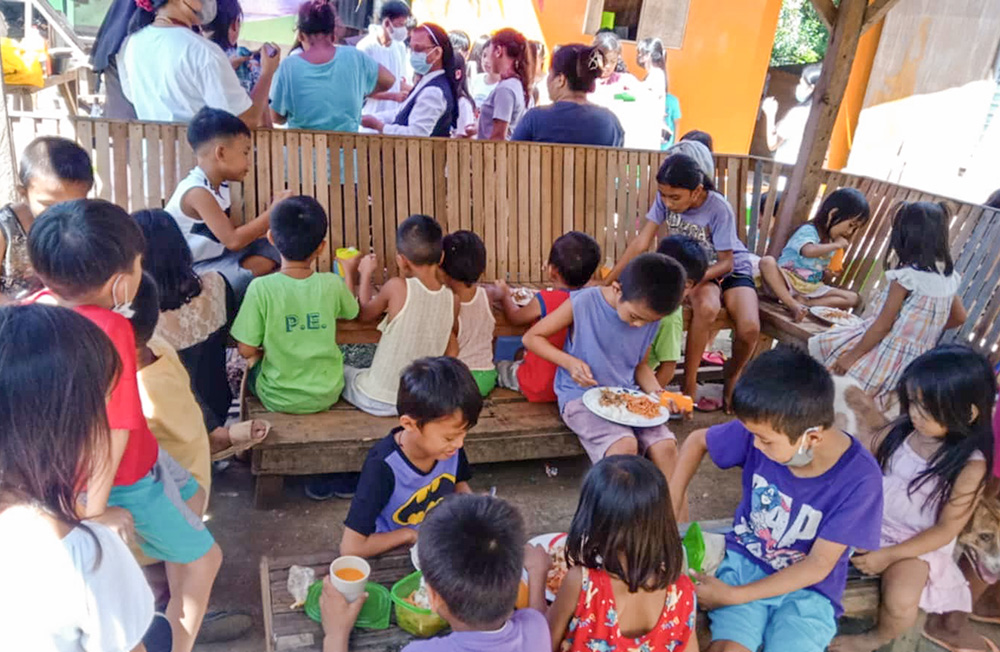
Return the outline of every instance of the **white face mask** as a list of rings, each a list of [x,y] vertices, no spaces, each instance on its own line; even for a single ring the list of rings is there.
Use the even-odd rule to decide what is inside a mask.
[[[407,28],[405,26],[399,27],[395,27],[390,24],[388,27],[389,34],[392,41],[397,42],[401,42],[406,40],[408,34]]]
[[[809,100],[814,92],[814,87],[801,83],[795,88],[795,96],[798,103],[803,103]]]
[[[795,468],[807,466],[813,461],[814,457],[813,449],[805,449],[808,439],[808,435],[813,432],[817,432],[820,428],[814,427],[806,430],[801,439],[802,440],[798,449],[794,455],[787,461],[782,464],[787,467],[791,467]]]
[[[124,275],[118,275],[113,284],[111,293],[114,304],[111,311],[119,314],[127,319],[131,319],[134,316],[135,312],[132,306],[132,301],[127,299],[119,302],[117,289],[120,282],[125,278]],[[129,289],[128,282],[126,279],[124,285],[124,296],[127,297]]]

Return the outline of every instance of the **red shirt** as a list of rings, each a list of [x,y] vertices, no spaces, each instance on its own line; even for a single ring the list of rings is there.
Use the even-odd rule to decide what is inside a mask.
[[[529,351],[517,371],[519,389],[529,402],[553,402],[557,400],[553,387],[557,366]],[[571,294],[566,290],[543,290],[536,295],[541,307],[541,318],[554,311],[568,299]],[[568,329],[564,329],[546,338],[549,342],[561,350],[566,340]]]

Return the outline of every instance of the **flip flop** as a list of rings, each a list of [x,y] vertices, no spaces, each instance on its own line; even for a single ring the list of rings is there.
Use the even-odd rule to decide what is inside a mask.
[[[229,426],[229,430],[230,446],[212,455],[211,458],[213,462],[230,458],[251,448],[264,441],[270,432],[272,427],[269,421],[263,420],[248,420]],[[252,436],[254,422],[264,424],[265,431],[262,437],[254,439]]]
[[[720,400],[708,397],[703,397],[695,402],[693,407],[695,411],[708,413],[718,411],[722,409],[723,405]]]
[[[925,631],[921,631],[922,637],[944,649],[950,652],[982,652],[979,650],[973,650],[969,648],[963,648],[952,646],[937,638],[930,635]],[[981,636],[982,640],[986,643],[988,652],[1000,652],[994,643],[984,636]]]
[[[969,614],[969,619],[976,622],[998,625],[1000,625],[1000,617],[995,617],[979,616],[973,613],[974,614]]]
[[[725,363],[725,359],[721,351],[713,351],[709,352],[705,352],[702,357],[702,362],[708,364],[716,366],[723,366]]]

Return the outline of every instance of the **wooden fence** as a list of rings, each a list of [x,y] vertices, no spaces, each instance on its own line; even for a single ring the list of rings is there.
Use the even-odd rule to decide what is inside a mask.
[[[243,184],[232,184],[233,216],[239,221],[254,217],[268,206],[274,194],[285,189],[316,197],[330,216],[329,246],[319,261],[320,269],[331,269],[331,251],[346,244],[374,250],[390,275],[396,273],[394,232],[400,221],[417,212],[435,216],[446,230],[471,229],[484,239],[488,256],[485,280],[502,278],[519,283],[544,283],[545,260],[552,241],[567,230],[581,230],[595,237],[610,260],[620,256],[641,225],[657,189],[655,176],[663,156],[658,152],[557,145],[390,137],[286,130],[255,130],[250,169]],[[951,242],[970,320],[946,339],[966,342],[996,358],[1000,334],[1000,212],[869,178],[829,171],[816,199],[841,186],[852,186],[867,194],[873,217],[850,245],[838,283],[870,299],[884,281],[882,265],[894,208],[900,201],[948,201],[952,204]],[[195,163],[183,125],[80,119],[70,122],[15,116],[13,130],[23,138],[45,130],[77,139],[92,156],[98,181],[95,194],[132,210],[164,206],[177,183]],[[717,155],[715,184],[736,210],[739,236],[759,256],[767,249],[775,212],[777,177],[790,175],[791,168],[768,160],[744,156]]]

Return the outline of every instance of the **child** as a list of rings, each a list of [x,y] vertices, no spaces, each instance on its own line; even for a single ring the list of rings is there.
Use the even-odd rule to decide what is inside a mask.
[[[520,307],[515,304],[505,281],[497,281],[495,287],[507,320],[514,326],[530,324],[552,313],[570,297],[570,292],[584,287],[592,278],[600,263],[601,253],[600,247],[592,237],[582,232],[572,231],[559,237],[551,246],[547,267],[548,276],[555,288],[538,292],[526,306]],[[497,362],[498,384],[502,387],[517,391],[524,395],[529,402],[553,402],[557,400],[553,385],[557,369],[556,365],[528,350],[522,360]],[[562,329],[549,336],[548,341],[560,351],[564,345],[569,329]]]
[[[669,650],[697,652],[698,646],[695,634],[696,600],[694,583],[683,573],[683,549],[672,509],[666,479],[650,461],[634,456],[615,456],[602,459],[587,473],[566,544],[566,559],[571,566],[548,613],[553,649],[569,652],[586,652],[592,650]]]
[[[460,302],[458,340],[458,359],[469,367],[483,397],[488,396],[497,383],[497,372],[493,362],[493,335],[496,322],[486,289],[476,284],[486,267],[486,249],[480,237],[471,231],[458,231],[443,237],[444,258],[441,266],[447,277],[447,284]]]
[[[466,366],[453,357],[417,359],[404,370],[400,379],[397,406],[400,424],[371,448],[362,469],[357,491],[347,515],[340,554],[371,557],[396,547],[417,542],[417,530],[429,511],[444,497],[453,493],[469,493],[470,470],[463,448],[464,439],[468,430],[476,425],[482,406],[482,399],[475,381]]]
[[[711,178],[696,160],[684,154],[672,154],[665,159],[657,174],[659,192],[646,217],[647,221],[638,235],[630,243],[624,255],[616,264],[606,282],[615,279],[625,264],[652,244],[660,226],[666,222],[670,229],[693,237],[700,242],[713,262],[706,271],[703,281],[693,288],[690,294],[692,313],[684,359],[693,363],[686,365],[682,392],[696,399],[695,407],[700,411],[731,410],[730,400],[735,381],[757,346],[760,330],[758,302],[749,253],[738,237],[733,209],[722,195],[715,191]],[[733,356],[725,368],[724,405],[708,397],[696,398],[698,364],[708,344],[711,327],[723,304],[734,323]],[[684,141],[687,147],[701,148],[700,142]]]
[[[824,274],[836,252],[847,248],[852,237],[870,218],[870,209],[865,195],[855,188],[839,188],[827,196],[820,206],[816,216],[793,233],[777,261],[772,256],[764,256],[759,263],[761,277],[766,286],[788,309],[797,323],[803,320],[810,306],[827,306],[848,310],[858,307],[861,298],[856,292],[830,287],[824,283]]]
[[[514,610],[525,561],[523,519],[516,509],[505,501],[488,496],[459,495],[448,498],[429,515],[422,528],[418,556],[432,609],[449,623],[453,633],[441,638],[410,643],[403,652],[483,652],[494,651],[515,652],[550,652],[549,637],[544,615],[533,609]],[[538,586],[544,586],[545,577],[541,577]]]
[[[273,206],[268,237],[281,254],[281,272],[253,280],[230,332],[250,367],[248,385],[269,411],[305,414],[327,410],[338,401],[344,386],[343,355],[336,341],[337,319],[353,319],[358,315],[359,306],[350,286],[338,275],[328,272],[315,272],[312,265],[326,245],[327,217],[321,205],[312,197],[296,196],[282,201]],[[350,283],[356,259],[341,262],[349,269],[345,276]]]
[[[656,373],[657,382],[664,387],[670,384],[674,377],[677,363],[681,357],[684,326],[683,306],[679,306],[674,312],[661,320],[651,348],[648,363]],[[705,252],[696,240],[688,236],[676,235],[662,239],[656,252],[674,258],[684,269],[686,274],[683,297],[686,299],[693,288],[701,282],[708,267],[708,261]]]
[[[628,265],[618,281],[609,286],[587,288],[571,294],[570,299],[531,328],[523,339],[528,350],[559,366],[554,384],[562,417],[567,426],[576,433],[593,464],[609,455],[645,453],[668,478],[673,470],[677,452],[675,437],[665,425],[648,428],[634,428],[613,423],[595,415],[583,403],[582,396],[588,388],[596,386],[636,388],[648,393],[660,393],[662,389],[646,360],[661,319],[676,310],[680,303],[685,283],[685,272],[677,262],[663,255],[651,253],[641,255]],[[563,351],[559,349],[546,338],[573,326]]]
[[[32,299],[70,307],[99,326],[113,342],[123,367],[106,403],[112,443],[88,477],[85,516],[100,516],[110,505],[130,511],[144,554],[166,562],[171,598],[165,611],[173,630],[175,652],[190,652],[207,606],[211,589],[222,560],[222,552],[196,512],[204,502],[204,493],[185,469],[159,448],[143,416],[136,378],[136,346],[128,315],[141,279],[140,258],[145,245],[140,229],[123,209],[102,200],[76,200],[55,205],[36,220],[29,235],[28,245],[32,265],[47,288]]]
[[[59,202],[85,198],[93,186],[94,180],[90,157],[80,146],[64,138],[47,136],[36,138],[27,146],[21,158],[19,167],[18,190],[25,202],[16,204],[9,204],[0,208],[0,302],[25,296],[41,287],[31,268],[27,247],[27,235],[36,217],[49,206]]]
[[[242,181],[248,171],[251,146],[251,132],[240,118],[221,110],[205,107],[192,118],[187,130],[188,142],[194,151],[198,163],[178,185],[165,208],[178,224],[192,252],[196,271],[216,270],[224,276],[240,302],[252,278],[273,272],[281,257],[271,244],[263,238],[269,227],[269,211],[265,212],[241,226],[233,226],[228,213],[231,205],[229,183]],[[291,195],[289,190],[275,196],[275,203]]]
[[[823,652],[836,632],[836,620],[842,612],[841,600],[846,584],[849,548],[876,550],[882,510],[882,483],[878,465],[863,444],[834,427],[834,384],[829,372],[803,352],[781,346],[754,359],[734,389],[733,406],[739,420],[693,432],[685,441],[670,486],[675,512],[680,511],[686,490],[706,452],[718,468],[742,467],[743,496],[734,518],[734,529],[726,537],[727,554],[715,577],[698,576],[698,596],[701,606],[709,610],[713,643],[708,652],[737,649],[770,652]]]
[[[917,357],[902,373],[897,390],[902,413],[887,434],[870,443],[883,470],[884,509],[879,550],[853,556],[852,564],[867,575],[881,575],[881,597],[877,629],[861,635],[839,637],[830,648],[840,652],[877,650],[915,624],[920,609],[929,614],[972,611],[972,598],[968,584],[955,559],[956,539],[971,517],[985,488],[994,451],[990,419],[998,386],[988,360],[964,347],[946,344]]]
[[[895,214],[885,261],[887,283],[873,306],[878,308],[877,316],[868,318],[859,325],[835,327],[809,339],[809,352],[835,373],[851,375],[876,402],[880,409],[887,411],[893,402],[892,391],[906,366],[919,355],[934,347],[943,332],[965,323],[966,313],[959,296],[960,275],[954,271],[949,249],[947,212],[943,205],[927,202],[903,203]],[[895,258],[895,265],[890,270],[890,260]]]
[[[367,256],[359,263],[360,281],[359,301],[361,305],[359,321],[371,321],[385,315],[378,329],[382,334],[370,368],[362,369],[346,366],[344,370],[345,380],[344,399],[365,412],[378,416],[396,416],[397,392],[401,371],[415,360],[424,356],[457,355],[458,302],[450,289],[438,279],[442,254],[442,229],[432,217],[413,214],[398,227],[396,236],[397,262],[401,276],[388,280],[373,298],[373,276],[376,266],[374,255]]]
[[[130,650],[139,647],[154,615],[154,597],[141,571],[118,534],[96,520],[82,521],[75,509],[91,470],[103,462],[101,453],[111,445],[104,398],[112,389],[121,367],[113,344],[91,321],[67,309],[37,305],[0,308],[0,412],[0,574],[0,650]],[[52,608],[39,609],[41,603]]]

